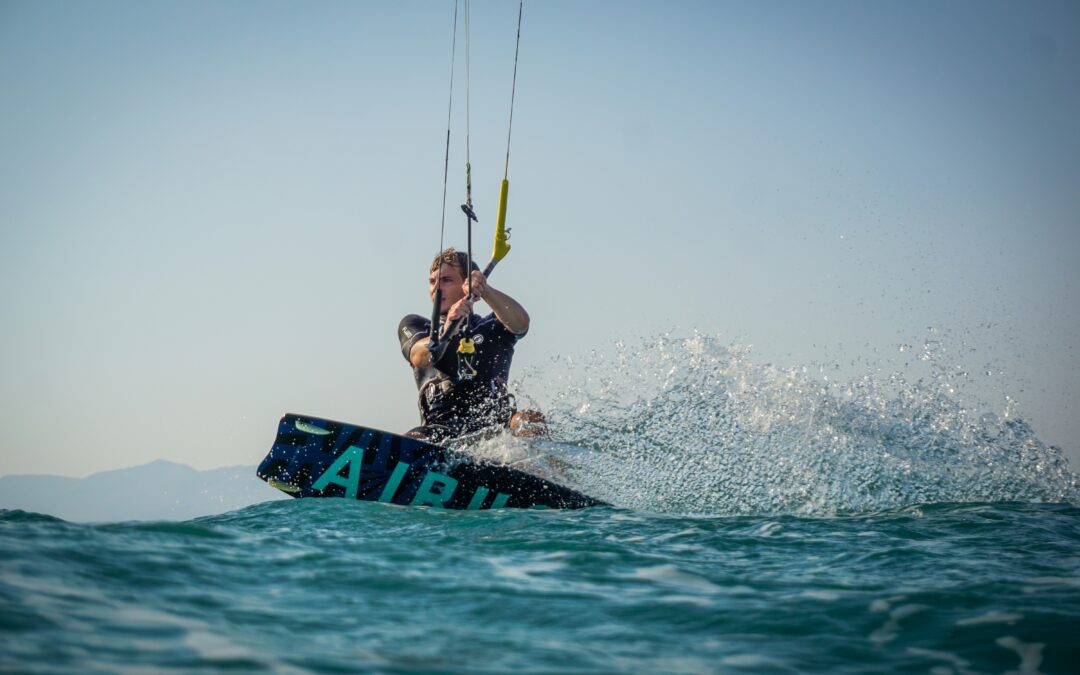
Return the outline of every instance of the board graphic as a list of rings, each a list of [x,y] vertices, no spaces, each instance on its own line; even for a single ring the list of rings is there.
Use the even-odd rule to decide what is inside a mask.
[[[257,470],[257,475],[271,485],[295,497],[335,497],[409,505],[421,505],[468,510],[499,508],[579,508],[606,504],[573,490],[512,468],[471,459],[464,455],[420,440],[374,429],[300,415],[286,414],[281,420],[274,445]]]

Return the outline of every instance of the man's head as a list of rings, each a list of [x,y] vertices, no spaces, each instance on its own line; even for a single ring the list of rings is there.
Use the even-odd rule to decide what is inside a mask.
[[[464,297],[462,286],[466,278],[465,272],[468,261],[468,257],[465,253],[457,251],[453,248],[448,248],[435,257],[429,268],[429,296],[434,300],[436,288],[442,288],[442,301],[439,313],[445,313],[456,302]],[[474,261],[470,267],[474,270],[480,270]]]

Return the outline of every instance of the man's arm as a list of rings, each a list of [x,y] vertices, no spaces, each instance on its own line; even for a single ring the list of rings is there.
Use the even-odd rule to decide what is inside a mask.
[[[433,367],[433,363],[430,350],[428,348],[430,337],[420,337],[412,346],[409,351],[408,360],[413,367],[420,369]],[[445,320],[449,324],[461,317],[467,317],[472,313],[473,299],[466,297],[453,304],[449,310]]]
[[[431,353],[428,349],[430,339],[425,337],[415,343],[410,351],[409,358],[410,363],[414,368],[421,369],[429,368],[432,366]]]
[[[428,334],[430,328],[426,319],[418,315],[413,314],[403,318],[398,327],[398,337],[403,355],[408,360],[412,366],[417,368],[428,367],[430,359],[423,363],[419,362],[417,357],[418,349],[422,347],[424,352],[428,352],[426,348],[429,341]]]
[[[530,318],[524,307],[510,296],[490,286],[481,272],[475,270],[472,274],[472,291],[482,299],[490,306],[498,320],[512,333],[518,336],[522,336],[529,330]]]

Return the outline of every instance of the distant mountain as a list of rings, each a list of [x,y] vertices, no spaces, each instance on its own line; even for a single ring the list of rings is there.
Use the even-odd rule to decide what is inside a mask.
[[[98,473],[82,479],[47,475],[13,475],[0,477],[0,509],[17,509],[55,516],[69,521],[86,522],[137,520],[185,520],[200,516],[223,513],[252,504],[288,497],[256,478],[254,466],[238,466],[201,471],[180,464],[159,460],[141,466]]]

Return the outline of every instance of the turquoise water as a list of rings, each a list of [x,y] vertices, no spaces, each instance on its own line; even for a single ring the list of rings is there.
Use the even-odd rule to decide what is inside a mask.
[[[478,456],[542,474],[615,505],[578,511],[446,511],[334,500],[285,500],[185,522],[79,524],[19,511],[0,512],[0,670],[37,672],[212,671],[447,673],[510,672],[639,673],[786,672],[1076,673],[1080,664],[1080,490],[1059,449],[1043,444],[1009,395],[984,394],[1001,373],[993,364],[964,367],[973,352],[930,337],[919,347],[899,346],[900,363],[849,364],[847,376],[834,366],[782,368],[754,363],[747,350],[697,336],[656,339],[578,358],[556,358],[541,375],[516,384],[522,402],[546,411],[553,435],[546,441],[489,438],[465,449]]]
[[[849,517],[678,516],[604,507],[579,511],[450,512],[333,500],[294,500],[257,505],[227,514],[179,523],[76,524],[15,510],[0,513],[0,670],[74,672],[238,670],[248,672],[732,672],[1076,672],[1080,657],[1080,509],[1064,505],[941,504]]]

